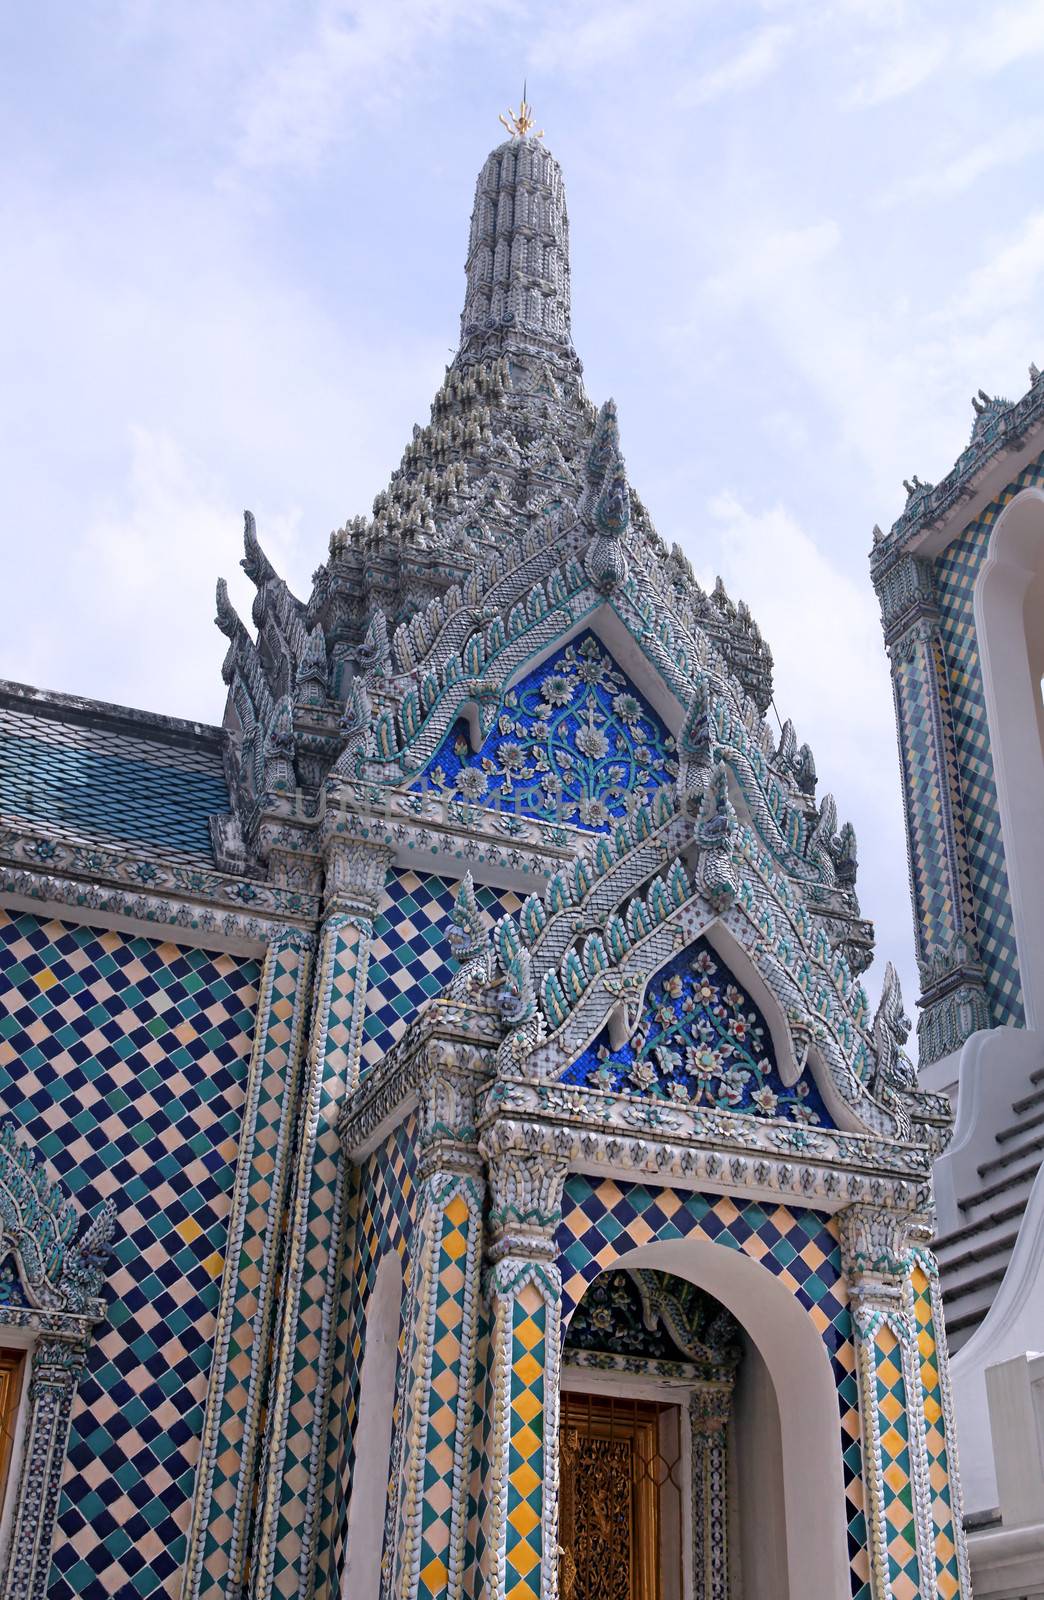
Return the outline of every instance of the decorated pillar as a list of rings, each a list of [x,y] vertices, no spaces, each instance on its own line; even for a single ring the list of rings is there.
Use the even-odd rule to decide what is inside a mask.
[[[728,1467],[727,1428],[733,1396],[732,1385],[702,1385],[692,1393],[689,1404],[692,1475],[693,1600],[729,1600],[728,1495]]]
[[[333,832],[324,849],[324,915],[319,937],[310,1025],[296,1122],[295,1151],[286,1227],[285,1264],[274,1337],[273,1365],[249,1589],[254,1600],[311,1593],[320,1479],[323,1462],[331,1368],[333,1318],[342,1266],[346,1173],[335,1123],[346,1098],[358,1084],[368,964],[374,923],[393,852],[382,844]]]
[[[491,1399],[488,1442],[490,1491],[485,1590],[507,1600],[558,1600],[558,1485],[561,1277],[556,1261],[555,1235],[560,1219],[566,1163],[544,1151],[513,1147],[511,1129],[496,1124],[484,1133],[483,1148],[488,1160],[491,1198],[487,1288],[491,1314]]]
[[[921,1284],[928,1280],[924,1254],[914,1242],[924,1230],[916,1217],[865,1205],[853,1205],[840,1212],[843,1265],[848,1279],[855,1345],[863,1451],[863,1472],[871,1587],[874,1600],[970,1600],[951,1421],[948,1440],[945,1411],[936,1393],[947,1383],[945,1346],[937,1339],[929,1289],[926,1314],[917,1308]],[[935,1387],[928,1389],[930,1364]]]
[[[47,1587],[58,1502],[76,1389],[86,1367],[86,1339],[43,1335],[33,1349],[29,1382],[25,1448],[17,1490],[3,1600],[43,1600]]]
[[[930,563],[900,554],[876,568],[874,574],[891,668],[902,767],[908,854],[915,911],[915,936],[922,991],[918,1036],[921,1065],[944,1057],[990,1021],[977,941],[951,705],[950,678]]]
[[[398,1455],[398,1502],[391,1592],[396,1600],[460,1600],[465,1584],[475,1412],[476,1357],[479,1331],[485,1185],[474,1131],[475,1093],[480,1081],[478,1056],[466,1046],[439,1042],[427,1046],[419,1092],[418,1206],[412,1255],[411,1306]]]
[[[249,1569],[251,1504],[269,1376],[268,1357],[275,1317],[277,1286],[282,1268],[285,1209],[293,1167],[293,1125],[301,1078],[314,943],[312,935],[294,926],[275,929],[264,958],[234,1186],[183,1588],[184,1600],[223,1600],[242,1593]]]

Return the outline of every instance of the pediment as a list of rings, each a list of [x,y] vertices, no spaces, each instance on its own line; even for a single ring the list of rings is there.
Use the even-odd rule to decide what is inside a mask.
[[[606,832],[634,809],[636,796],[649,796],[678,777],[677,744],[666,723],[595,632],[588,628],[525,672],[503,692],[492,727],[476,742],[474,725],[462,714],[449,729],[421,778],[410,787],[419,792],[434,790],[499,811]]]

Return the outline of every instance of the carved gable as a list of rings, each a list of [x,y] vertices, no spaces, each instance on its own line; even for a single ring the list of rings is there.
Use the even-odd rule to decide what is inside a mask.
[[[604,832],[635,808],[636,798],[650,795],[677,776],[676,743],[665,725],[594,634],[587,631],[518,681],[505,695],[495,726],[478,751],[472,751],[466,722],[459,718],[443,741],[425,774],[413,788],[442,790],[480,804]]]
[[[808,1069],[793,1086],[785,1086],[778,1070],[771,1034],[759,1009],[739,985],[707,940],[700,937],[659,970],[649,983],[639,1023],[628,1041],[613,1051],[607,1026],[562,1075],[565,1082],[626,1094],[665,1099],[675,1103],[832,1127],[833,1122]]]

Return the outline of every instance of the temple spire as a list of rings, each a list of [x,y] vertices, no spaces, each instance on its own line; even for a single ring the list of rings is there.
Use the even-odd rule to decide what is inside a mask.
[[[524,98],[518,114],[512,112],[512,137],[496,148],[487,159],[477,180],[467,262],[467,291],[461,325],[461,355],[492,355],[512,346],[545,349],[548,353],[574,359],[570,329],[569,232],[562,172],[557,162],[533,131],[529,105]]]

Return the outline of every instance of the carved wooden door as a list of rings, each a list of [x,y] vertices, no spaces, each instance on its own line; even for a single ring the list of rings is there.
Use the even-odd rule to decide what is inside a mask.
[[[658,1478],[660,1406],[646,1402],[564,1392],[561,1411],[560,1498],[560,1600],[661,1600]]]

